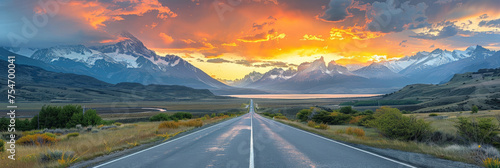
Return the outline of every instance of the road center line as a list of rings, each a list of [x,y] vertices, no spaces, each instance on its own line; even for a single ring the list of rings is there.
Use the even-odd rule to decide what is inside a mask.
[[[250,102],[252,103],[250,107],[251,108],[252,108],[251,110],[250,108],[251,122],[251,128],[250,145],[250,153],[249,168],[254,168],[254,156],[253,141],[253,100]]]

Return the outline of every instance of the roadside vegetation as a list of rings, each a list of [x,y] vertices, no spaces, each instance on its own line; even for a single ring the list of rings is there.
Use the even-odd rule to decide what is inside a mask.
[[[346,142],[362,144],[379,148],[387,148],[420,153],[429,154],[441,158],[475,164],[480,166],[491,167],[491,165],[500,166],[499,162],[500,154],[498,150],[500,147],[499,124],[500,118],[500,111],[495,113],[491,112],[480,112],[473,110],[467,113],[457,112],[455,117],[449,117],[451,113],[411,114],[404,114],[399,109],[386,106],[381,107],[374,112],[369,110],[363,111],[357,111],[349,106],[344,106],[339,109],[328,111],[313,107],[301,110],[296,114],[296,118],[291,120],[281,120],[275,117],[273,118],[283,123],[330,138]],[[282,116],[278,113],[264,114],[266,116]]]
[[[120,123],[101,119],[95,110],[86,110],[84,115],[83,110],[80,106],[72,105],[61,106],[63,107],[51,106],[44,106],[40,111],[40,119],[36,118],[23,120],[19,123],[27,122],[26,127],[16,133],[16,159],[14,162],[6,157],[11,153],[5,152],[5,148],[6,142],[2,139],[7,139],[10,134],[4,130],[0,133],[0,159],[1,167],[67,167],[72,164],[77,162],[91,159],[100,156],[142,145],[152,145],[169,139],[176,136],[180,133],[209,124],[219,122],[243,114],[242,112],[232,113],[219,113],[207,114],[202,117],[196,118],[190,113],[183,112],[179,112],[172,114],[161,113],[150,117],[151,122],[125,123]],[[36,129],[38,126],[38,121],[40,121],[40,129]]]

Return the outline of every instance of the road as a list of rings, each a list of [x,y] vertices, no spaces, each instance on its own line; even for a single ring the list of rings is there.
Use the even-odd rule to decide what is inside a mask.
[[[277,168],[338,167],[413,167],[413,166],[341,143],[288,126],[260,116],[254,112],[254,104],[251,100],[249,113],[242,116],[203,129],[144,150],[121,157],[101,164],[95,167],[166,167],[179,168],[226,167],[235,168],[239,167],[248,168]]]

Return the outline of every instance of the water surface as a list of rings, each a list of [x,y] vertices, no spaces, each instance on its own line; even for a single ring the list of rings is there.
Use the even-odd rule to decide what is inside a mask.
[[[223,96],[227,96],[239,98],[253,98],[258,99],[256,98],[269,99],[308,99],[329,98],[346,98],[365,97],[369,97],[378,96],[382,94],[248,94],[246,95],[225,95]]]

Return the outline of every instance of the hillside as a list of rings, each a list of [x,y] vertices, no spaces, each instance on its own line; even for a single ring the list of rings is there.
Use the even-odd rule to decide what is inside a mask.
[[[476,72],[472,72],[461,74],[457,74],[447,83],[437,85],[429,84],[419,84],[409,85],[398,91],[390,94],[384,95],[382,99],[389,100],[395,100],[406,99],[423,101],[424,102],[414,106],[408,107],[411,110],[416,110],[416,112],[447,111],[457,111],[470,110],[472,105],[477,105],[481,110],[500,109],[500,68],[495,69],[482,69]]]
[[[51,72],[37,67],[24,65],[16,65],[16,101],[33,101],[56,102],[91,102],[124,101],[143,101],[166,100],[179,100],[192,99],[215,98],[216,96],[206,89],[195,89],[183,86],[171,85],[144,85],[137,83],[126,83],[110,84],[99,80],[89,76],[66,73]],[[0,60],[0,71],[6,72],[7,68],[8,62]],[[5,84],[0,87],[0,91],[6,98],[7,88]],[[0,76],[0,80],[7,81],[6,75]]]

